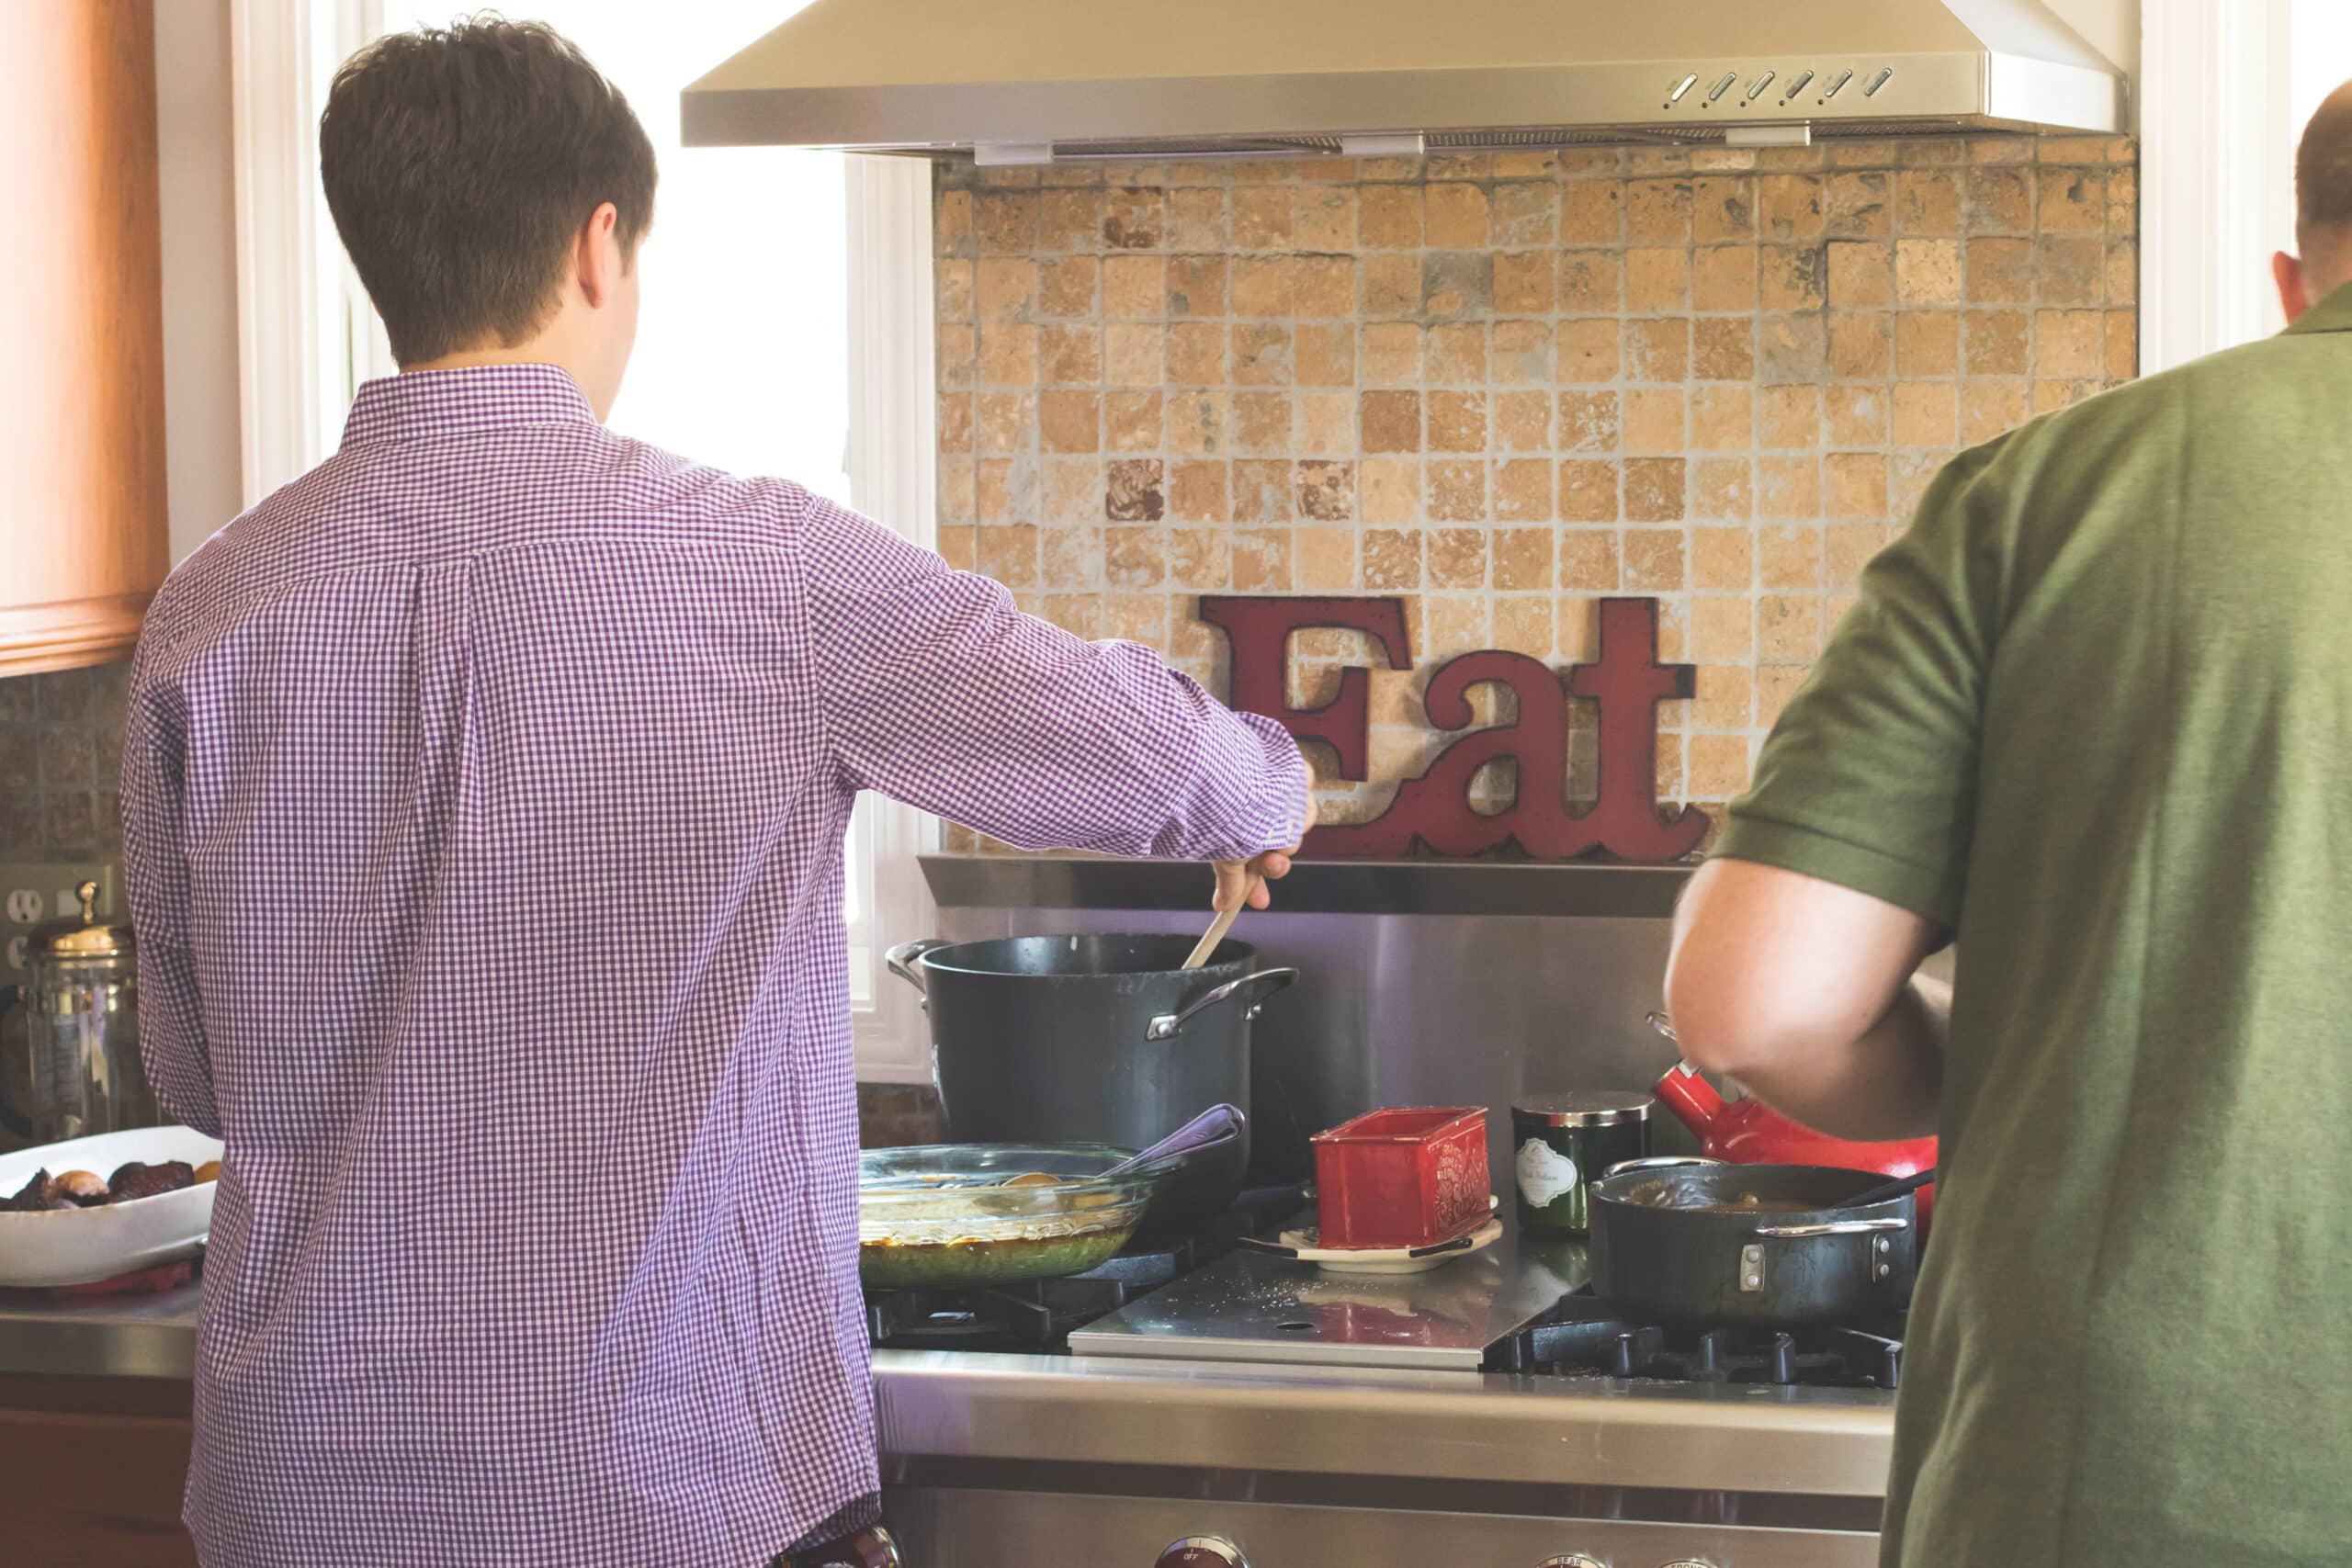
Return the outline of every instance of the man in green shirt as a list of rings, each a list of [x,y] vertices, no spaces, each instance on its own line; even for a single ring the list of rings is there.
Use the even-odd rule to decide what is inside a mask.
[[[1935,1224],[1909,1326],[1883,1560],[1900,1568],[2279,1568],[2352,1563],[2352,85],[2315,117],[2298,155],[2299,257],[2278,258],[2288,332],[2116,389],[1962,456],[1933,484],[1910,531],[1867,569],[1860,599],[1761,752],[1755,780],[1681,908],[1667,992],[1685,1052],[1812,1126],[1862,1139],[1941,1134]],[[1951,941],[1960,956],[1951,996],[1913,978],[1919,961]]]

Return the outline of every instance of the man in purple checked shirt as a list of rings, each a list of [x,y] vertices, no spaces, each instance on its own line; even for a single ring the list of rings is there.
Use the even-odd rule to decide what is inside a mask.
[[[149,1070],[174,1111],[227,1141],[204,1287],[187,1522],[209,1568],[400,1564],[739,1565],[884,1562],[865,1340],[855,1276],[855,1117],[841,899],[843,831],[857,791],[872,787],[1020,843],[1220,861],[1219,900],[1235,896],[1248,858],[1279,876],[1309,817],[1306,767],[1279,725],[1226,710],[1143,648],[1083,642],[1014,611],[1005,592],[786,481],[733,478],[618,436],[602,426],[630,353],[639,300],[632,255],[652,216],[654,157],[627,103],[573,49],[544,28],[490,21],[383,39],[338,73],[321,127],[323,175],[333,213],[404,371],[359,390],[339,453],[237,520],[180,567],[155,600],[138,654],[123,791]]]

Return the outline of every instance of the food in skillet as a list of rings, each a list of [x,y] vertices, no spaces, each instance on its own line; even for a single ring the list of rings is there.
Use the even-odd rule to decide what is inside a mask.
[[[1743,1192],[1729,1201],[1719,1201],[1702,1189],[1689,1189],[1663,1179],[1641,1183],[1625,1192],[1626,1201],[1645,1207],[1689,1212],[1720,1213],[1804,1213],[1823,1205],[1804,1201],[1764,1199],[1755,1192]]]
[[[54,1178],[43,1168],[24,1187],[0,1205],[0,1211],[25,1213],[104,1206],[158,1195],[218,1179],[219,1162],[208,1162],[199,1169],[181,1160],[153,1164],[133,1161],[118,1168],[109,1179],[102,1180],[90,1170],[71,1170]]]

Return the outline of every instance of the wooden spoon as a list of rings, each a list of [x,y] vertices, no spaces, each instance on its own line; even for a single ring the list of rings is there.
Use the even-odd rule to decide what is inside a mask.
[[[1206,932],[1180,966],[1182,970],[1193,970],[1204,966],[1218,945],[1224,941],[1242,908],[1247,907],[1263,880],[1262,873],[1253,872],[1238,897],[1233,905],[1218,912]]]

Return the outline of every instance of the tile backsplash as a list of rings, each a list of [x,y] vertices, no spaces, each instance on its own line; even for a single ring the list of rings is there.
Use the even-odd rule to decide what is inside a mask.
[[[944,1134],[937,1094],[930,1086],[862,1082],[857,1087],[861,1148],[898,1147],[939,1141]]]
[[[1600,149],[1406,160],[1317,160],[989,169],[943,164],[936,177],[940,547],[950,560],[998,577],[1030,608],[1083,635],[1144,640],[1222,693],[1224,640],[1194,615],[1201,592],[1396,594],[1407,599],[1416,669],[1396,673],[1352,634],[1306,633],[1297,643],[1293,700],[1319,701],[1345,662],[1375,668],[1370,783],[1327,785],[1327,819],[1369,817],[1450,738],[1429,728],[1415,698],[1436,663],[1483,647],[1511,649],[1565,667],[1591,650],[1598,597],[1632,592],[1662,600],[1662,653],[1698,665],[1696,697],[1663,706],[1660,795],[1718,804],[1744,787],[1757,745],[1848,604],[1858,570],[1905,519],[1931,476],[1955,451],[2130,378],[2136,368],[2136,148],[2127,140],[1989,136],[1764,150]],[[1570,795],[1591,789],[1589,730],[1572,737]]]
[[[120,848],[119,783],[129,662],[123,661],[95,667],[0,679],[0,861],[38,863],[116,861]]]

